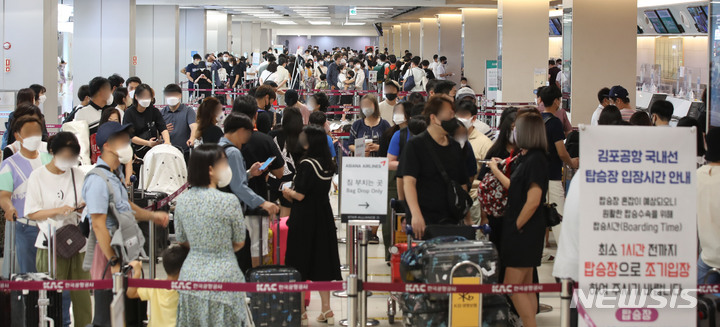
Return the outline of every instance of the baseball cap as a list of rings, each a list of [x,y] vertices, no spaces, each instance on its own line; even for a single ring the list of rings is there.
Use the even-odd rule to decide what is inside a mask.
[[[627,98],[629,95],[628,90],[623,87],[619,85],[618,85],[611,87],[608,97],[615,98]]]
[[[106,122],[98,128],[96,136],[96,143],[98,148],[102,149],[103,145],[112,137],[117,134],[123,132],[132,133],[133,128],[131,124],[122,125],[117,122]]]
[[[475,97],[475,93],[471,88],[467,87],[461,87],[456,93],[455,99],[457,100],[466,97]]]

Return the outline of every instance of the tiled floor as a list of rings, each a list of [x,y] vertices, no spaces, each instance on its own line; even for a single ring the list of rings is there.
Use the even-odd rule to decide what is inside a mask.
[[[390,282],[390,268],[385,264],[382,238],[380,234],[381,240],[379,245],[368,245],[368,281],[385,282]],[[368,298],[368,318],[373,318],[379,321],[379,326],[392,326],[388,323],[387,306],[388,293],[377,292]],[[542,293],[541,298],[541,303],[550,305],[554,308],[551,312],[539,314],[537,318],[538,326],[559,326],[559,293]],[[340,319],[347,319],[347,299],[331,296],[331,307],[335,314],[337,326]],[[322,326],[326,324],[315,322],[315,318],[320,315],[321,305],[318,293],[313,293],[308,311],[311,326]],[[550,283],[555,281],[551,275],[552,263],[544,263],[539,269],[540,283]],[[346,244],[340,244],[339,248],[341,263],[346,263]],[[338,238],[344,238],[346,234],[345,224],[341,224],[337,219],[338,233]],[[157,265],[159,279],[165,276],[162,265]],[[400,326],[402,313],[398,312],[394,326]],[[336,208],[337,196],[332,196],[333,207]],[[145,275],[149,276],[148,267],[145,266]],[[554,255],[554,248],[546,250]],[[343,277],[347,277],[347,272],[343,272]],[[2,258],[0,258],[0,267],[2,264]]]

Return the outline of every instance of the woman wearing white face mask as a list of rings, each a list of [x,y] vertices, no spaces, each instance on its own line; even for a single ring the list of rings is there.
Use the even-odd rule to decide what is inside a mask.
[[[44,118],[40,109],[33,105],[29,104],[22,104],[18,106],[14,112],[15,116],[14,120],[24,116],[30,116],[39,120],[44,125]],[[15,139],[14,135],[9,139],[13,141],[3,150],[3,158],[8,158],[14,154],[20,151],[22,147],[20,140]],[[47,152],[47,142],[41,142],[38,149],[41,152]],[[45,131],[43,128],[43,135]],[[10,125],[10,130],[12,127]]]
[[[349,144],[350,151],[355,151],[355,138],[366,138],[365,152],[365,156],[376,156],[380,148],[379,143],[379,138],[386,130],[390,128],[390,124],[385,120],[380,117],[379,105],[376,96],[371,94],[367,94],[361,98],[360,104],[361,108],[361,116],[363,119],[358,120],[353,123],[350,133]]]
[[[46,89],[44,86],[37,84],[33,84],[28,87],[31,89],[35,92],[35,99],[34,104],[37,106],[41,105],[45,102],[47,98],[46,93]]]
[[[37,223],[27,219],[24,213],[27,188],[27,179],[33,170],[51,161],[52,157],[46,153],[40,153],[39,148],[41,143],[42,123],[36,118],[29,115],[17,118],[13,124],[13,132],[22,145],[21,149],[15,154],[4,160],[0,166],[0,206],[5,211],[6,231],[12,226],[9,222],[15,220],[15,243],[17,264],[14,273],[36,272],[35,260],[36,250],[34,245],[38,232]],[[5,238],[5,258],[9,258],[9,252],[12,248],[9,243],[9,238]],[[10,272],[10,264],[3,264],[3,276],[9,277]]]
[[[84,206],[84,202],[82,198],[82,188],[84,177],[83,171],[77,168],[80,146],[74,134],[69,132],[61,132],[51,138],[49,149],[53,156],[51,162],[37,169],[29,176],[27,184],[27,194],[25,202],[25,213],[29,219],[36,221],[40,230],[35,243],[37,249],[36,266],[38,271],[48,271],[48,241],[51,237],[50,230],[70,225],[77,225],[80,220],[80,214]],[[75,325],[83,326],[91,323],[90,300],[89,291],[73,291],[63,293],[63,321],[70,322],[70,301],[72,298]],[[85,252],[84,247],[69,257],[64,257],[58,253],[54,278],[60,280],[85,280],[90,279],[90,274],[82,269]],[[57,244],[59,249],[63,244]]]
[[[131,124],[135,130],[132,139],[133,148],[138,158],[143,158],[146,153],[153,147],[162,142],[158,139],[161,135],[163,144],[170,144],[170,136],[165,122],[160,112],[154,105],[154,92],[150,86],[146,84],[140,84],[135,91],[135,97],[132,106],[127,109],[123,118],[123,124]]]
[[[188,180],[191,188],[179,196],[175,213],[175,229],[178,242],[191,249],[180,271],[179,280],[185,281],[232,282],[244,282],[245,278],[239,267],[234,253],[245,245],[246,230],[239,200],[234,194],[222,192],[217,189],[227,186],[232,179],[232,171],[222,147],[214,144],[203,144],[193,150],[189,161]],[[245,294],[241,292],[214,292],[180,291],[177,309],[177,326],[246,326],[247,313],[244,305],[236,305],[245,301]]]
[[[355,89],[358,90],[365,90],[365,78],[364,65],[361,61],[357,61],[354,67],[355,75]]]

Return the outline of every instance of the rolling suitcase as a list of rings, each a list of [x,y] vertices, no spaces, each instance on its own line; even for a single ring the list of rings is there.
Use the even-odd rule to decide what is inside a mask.
[[[697,310],[698,312],[697,327],[720,327],[720,297],[716,294],[699,294],[697,300]],[[703,283],[707,284],[710,274],[720,274],[720,270],[713,268],[705,274]]]
[[[301,307],[303,300],[300,292],[292,293],[285,292],[281,293],[251,293],[249,306],[255,326],[260,327],[270,326],[287,327],[301,326]],[[269,266],[262,266],[251,269],[246,276],[247,282],[260,282],[264,283],[283,282],[294,282],[301,281],[302,278],[299,272],[294,268],[280,265],[273,265]],[[280,262],[280,224],[276,224],[277,227],[275,247],[277,262]]]
[[[62,292],[54,291],[11,291],[10,298],[11,312],[10,319],[12,327],[38,326],[40,322],[38,301],[41,295],[40,293],[44,292],[46,297],[49,301],[46,318],[52,320],[55,326],[61,326],[63,321],[62,296]],[[42,273],[29,273],[14,275],[11,280],[14,281],[49,281],[53,280],[48,274]]]
[[[133,192],[133,202],[142,208],[148,207],[154,203],[167,197],[167,193],[157,192],[149,192],[135,189]],[[170,239],[169,239],[171,227],[170,225],[166,228],[156,225],[155,228],[155,252],[158,257],[170,244]],[[150,223],[146,221],[139,221],[138,224],[146,241],[144,245],[145,253],[149,253],[150,240],[149,233]],[[169,211],[169,205],[158,209],[164,211]]]

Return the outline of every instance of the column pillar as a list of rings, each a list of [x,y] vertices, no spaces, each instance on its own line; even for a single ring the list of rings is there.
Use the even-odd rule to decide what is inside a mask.
[[[549,5],[547,1],[527,0],[500,0],[498,4],[498,24],[502,23],[502,28],[498,27],[499,37],[498,42],[499,54],[498,58],[501,78],[499,97],[503,102],[530,102],[534,101],[533,89],[543,85],[547,79],[548,44],[549,16]]]
[[[231,50],[228,50],[241,57],[243,53],[242,40],[242,22],[232,22],[231,27],[232,31],[231,44]]]
[[[48,123],[57,123],[59,111],[58,102],[58,75],[57,71],[58,61],[58,43],[57,2],[38,0],[22,1],[4,0],[0,2],[3,6],[0,22],[1,43],[10,42],[11,48],[7,50],[2,50],[2,59],[10,61],[10,71],[3,71],[0,75],[0,85],[1,89],[16,90],[27,87],[33,84],[41,84],[45,86],[47,99],[41,107]],[[5,103],[14,104],[16,99],[2,99]],[[3,111],[12,111],[14,106],[9,106]]]
[[[405,50],[409,50],[410,48],[410,34],[409,25],[408,23],[405,23],[401,24],[401,36],[402,40],[401,44],[401,52],[395,54],[399,57],[404,56],[404,54]]]
[[[261,29],[260,40],[260,44],[261,48],[265,48],[265,49],[271,46],[270,39],[270,35],[271,33],[269,29]]]
[[[393,38],[392,29],[390,26],[389,28],[383,27],[383,38],[385,43],[384,47],[379,48],[379,53],[383,53],[385,48],[387,48],[389,52],[393,51],[394,47],[393,42]]]
[[[192,57],[194,53],[200,54],[203,58],[207,51],[206,12],[204,9],[179,9],[179,44],[178,61],[181,67],[183,67],[192,62]],[[186,77],[180,80],[185,81]]]
[[[403,52],[402,47],[402,28],[400,24],[392,26],[393,36],[393,47],[394,48],[390,49],[389,54],[393,54],[397,56],[401,56]]]
[[[436,18],[420,18],[420,44],[420,56],[429,60],[432,60],[433,55],[438,54],[439,47],[438,24]]]
[[[179,51],[179,7],[172,5],[138,5],[136,11],[136,46],[138,59],[136,69],[143,82],[149,85],[156,91],[156,103],[163,104],[164,100],[161,93],[165,86],[172,83],[178,83],[180,66]],[[171,58],[167,57],[169,53],[176,54]]]
[[[251,40],[252,48],[254,52],[256,51],[262,53],[262,51],[266,51],[268,47],[267,45],[262,45],[261,42],[261,24],[259,23],[250,23],[252,24],[251,29]]]
[[[228,19],[229,15],[226,13],[215,11],[207,11],[207,51],[212,52],[227,51],[229,48],[229,28]]]
[[[438,15],[439,29],[439,56],[445,56],[449,60],[445,70],[449,73],[454,73],[454,76],[448,76],[446,79],[459,84],[462,76],[462,60],[461,56],[462,50],[462,15],[456,14],[443,14]]]
[[[571,84],[571,100],[570,104],[573,125],[582,124],[589,124],[594,110],[598,104],[596,95],[599,89],[616,85],[622,85],[628,90],[632,105],[635,105],[636,60],[626,60],[630,58],[636,58],[637,54],[636,17],[637,0],[608,0],[601,3],[591,0],[575,0],[569,3],[565,0],[564,10],[572,12],[571,30],[564,28],[563,35],[564,43],[563,47],[571,47],[571,58],[564,58],[563,63],[564,70],[570,68]],[[599,31],[597,27],[602,21],[603,31]],[[608,65],[598,63],[613,63]],[[610,43],[613,47],[606,47]],[[623,49],[620,53],[616,49]],[[571,31],[570,35],[564,34]]]
[[[132,59],[135,55],[135,28],[136,0],[74,0],[74,33],[73,58],[77,64],[73,66],[74,85],[84,85],[97,75],[107,77],[116,73],[126,78],[136,74]],[[76,86],[74,93],[78,92]]]
[[[419,21],[414,23],[409,23],[409,49],[413,56],[420,56],[421,51],[420,50],[420,25]],[[425,59],[427,58],[422,58]]]
[[[463,42],[463,60],[465,76],[468,80],[468,83],[476,93],[482,93],[485,87],[486,66],[485,60],[497,60],[497,9],[483,8],[466,8],[462,9],[463,21],[463,33],[464,37]]]

